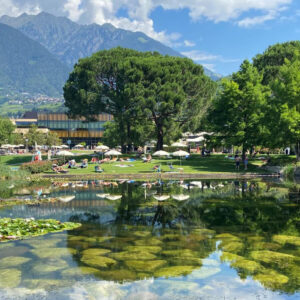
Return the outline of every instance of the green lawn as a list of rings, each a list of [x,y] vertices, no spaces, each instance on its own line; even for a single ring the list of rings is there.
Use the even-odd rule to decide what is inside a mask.
[[[144,163],[140,160],[132,162],[121,162],[105,163],[101,165],[105,173],[112,174],[135,174],[140,173],[147,174],[155,173],[154,166],[160,165],[163,172],[172,172],[195,173],[232,173],[236,172],[235,168],[235,164],[233,160],[225,158],[225,155],[212,155],[209,157],[202,157],[199,155],[191,155],[190,159],[183,159],[180,165],[180,160],[176,158],[174,159],[155,158],[149,163]],[[19,165],[25,162],[31,161],[32,155],[13,155],[9,156],[0,156],[0,163],[8,165]],[[260,160],[253,160],[249,159],[248,173],[265,173],[267,172],[258,168],[264,163]],[[91,174],[96,172],[94,170],[95,164],[89,163],[88,168],[82,169],[68,169],[70,174]],[[78,164],[84,158],[91,160],[91,156],[85,151],[75,151],[76,154],[84,153],[86,155],[74,156]],[[243,169],[243,164],[241,164],[239,173],[246,173]],[[171,163],[174,168],[172,171],[168,165]],[[121,167],[117,165],[128,165],[128,167]]]
[[[236,172],[234,161],[226,158],[225,155],[213,155],[209,157],[202,157],[199,155],[192,155],[190,159],[180,161],[179,159],[165,159],[155,158],[149,163],[144,163],[140,160],[132,162],[117,162],[100,164],[105,173],[112,174],[110,173],[123,174],[134,174],[138,173],[149,174],[155,172],[154,167],[160,165],[163,172],[173,172],[196,173],[227,173]],[[249,161],[248,172],[253,173],[266,173],[258,167],[263,164],[261,160]],[[95,173],[94,170],[95,164],[89,163],[89,167],[82,169],[69,169],[69,174],[88,174]],[[240,172],[244,174],[243,166],[241,166]],[[170,169],[169,164],[171,163],[174,169]],[[120,165],[126,165],[129,167],[120,167]]]

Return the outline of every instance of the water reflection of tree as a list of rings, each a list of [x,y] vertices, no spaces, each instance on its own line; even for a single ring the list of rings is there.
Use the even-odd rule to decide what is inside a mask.
[[[231,267],[235,268],[241,278],[251,276],[262,283],[267,288],[288,292],[294,292],[298,289],[299,261],[295,258],[299,253],[299,249],[296,245],[274,241],[277,236],[299,236],[299,207],[288,202],[288,193],[282,191],[278,194],[271,186],[264,184],[256,184],[252,186],[241,183],[228,186],[224,191],[199,189],[190,191],[191,199],[184,202],[177,202],[173,200],[158,202],[151,197],[145,197],[145,192],[143,188],[130,185],[124,185],[118,188],[117,192],[123,195],[122,200],[114,203],[116,214],[116,219],[108,224],[102,224],[92,228],[91,223],[97,224],[98,220],[88,219],[89,227],[83,227],[77,230],[77,235],[92,237],[100,237],[112,235],[111,240],[100,243],[91,244],[83,239],[79,249],[80,253],[90,247],[102,247],[118,253],[128,251],[128,247],[132,247],[138,243],[147,247],[157,242],[162,252],[175,246],[178,251],[176,259],[159,253],[154,254],[154,260],[166,260],[167,264],[160,268],[162,273],[149,271],[148,276],[159,274],[170,275],[173,271],[179,276],[183,270],[172,268],[186,265],[184,261],[189,261],[192,270],[199,267],[199,259],[206,257],[215,249],[215,242],[220,241],[219,249],[223,251],[222,260],[230,262]],[[123,274],[124,279],[138,279],[140,275],[123,261],[121,271],[119,263],[108,272],[101,271],[101,278],[109,278],[118,280],[115,274]],[[167,193],[171,194],[184,192],[176,185],[167,187],[163,190],[159,187],[152,189],[159,193]],[[179,259],[181,252],[186,254],[185,249],[192,251],[189,258]],[[208,237],[201,228],[213,229]],[[270,262],[268,256],[274,256],[275,262]],[[288,262],[284,263],[285,254],[290,255],[286,257]],[[75,258],[81,264],[79,254]],[[70,242],[69,246],[74,248],[74,242]],[[133,251],[132,255],[139,254]]]

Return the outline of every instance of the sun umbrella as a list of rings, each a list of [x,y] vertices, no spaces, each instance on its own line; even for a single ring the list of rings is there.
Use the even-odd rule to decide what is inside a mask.
[[[162,195],[158,196],[153,196],[153,198],[159,201],[164,201],[170,198],[170,196],[168,195]]]
[[[16,145],[21,148],[21,147],[25,147],[24,146],[23,144],[18,144],[20,145]]]
[[[96,194],[96,196],[103,199],[109,196],[110,196],[110,194],[106,194],[105,193],[101,194]]]
[[[110,195],[106,197],[106,199],[111,200],[113,201],[118,200],[122,198],[122,195]]]
[[[155,151],[157,152],[153,153],[153,156],[168,156],[171,154],[165,151],[161,150],[159,151]]]
[[[176,142],[171,145],[173,147],[187,147],[187,145],[180,142]]]
[[[61,149],[63,147],[56,145],[54,145],[50,148]]]
[[[55,154],[58,156],[74,156],[74,154],[72,152],[64,150],[62,150],[58,152]]]
[[[12,148],[12,145],[8,144],[4,144],[0,147],[4,149]]]
[[[100,145],[94,148],[97,150],[102,150],[100,151],[109,150],[109,147],[105,145]]]
[[[204,141],[206,139],[202,136],[199,137],[187,139],[187,142],[194,143],[196,143]]]
[[[73,147],[75,148],[83,148],[84,146],[80,144],[78,144]]]
[[[59,146],[63,149],[69,149],[69,146],[65,145],[64,145]]]
[[[180,150],[178,151],[177,151],[171,154],[174,156],[176,156],[180,157],[180,166],[181,164],[181,158],[184,157],[191,155],[189,153],[185,151]]]
[[[66,203],[71,201],[76,198],[74,197],[76,196],[72,195],[70,196],[63,196],[58,198],[59,200]]]
[[[116,155],[114,156],[122,155],[122,153],[116,150],[109,150],[111,151],[107,151],[105,154],[105,156],[113,156]]]
[[[177,195],[173,195],[172,198],[179,201],[183,201],[188,199],[191,197],[188,195],[181,194]]]

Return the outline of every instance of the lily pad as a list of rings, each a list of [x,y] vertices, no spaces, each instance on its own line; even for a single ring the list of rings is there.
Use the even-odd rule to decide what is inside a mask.
[[[31,251],[33,254],[40,258],[45,259],[43,258],[61,257],[70,256],[68,255],[76,254],[77,251],[75,249],[71,248],[42,248],[38,249],[35,249]]]
[[[21,281],[21,271],[17,269],[13,268],[11,269],[0,269],[0,288],[13,288],[18,287]]]
[[[194,257],[175,257],[170,259],[169,258],[169,263],[170,262],[174,265],[182,265],[199,266],[197,267],[202,266],[202,260],[200,258]]]
[[[162,268],[156,271],[154,274],[155,277],[167,277],[165,278],[173,277],[184,276],[189,274],[196,268],[192,266],[172,266],[170,267]]]
[[[107,268],[113,265],[117,264],[117,261],[111,258],[100,256],[88,256],[86,255],[81,258],[81,260],[82,262],[90,266],[94,267]]]
[[[87,249],[82,252],[82,255],[85,256],[98,256],[96,255],[100,256],[104,255],[112,251],[108,250],[109,249],[92,248],[89,248],[91,249]]]
[[[125,261],[126,266],[137,271],[144,272],[152,272],[158,268],[161,267],[167,263],[165,260],[151,260],[147,261],[135,260],[128,260],[130,261]]]
[[[224,234],[219,234],[214,237],[217,239],[225,239],[236,240],[240,240],[239,237],[233,235],[229,233],[222,233]]]
[[[0,260],[0,268],[6,268],[19,266],[28,262],[31,260],[30,258],[18,256],[9,256],[11,257],[6,257]]]
[[[157,257],[156,256],[148,252],[144,252],[122,251],[124,252],[112,253],[109,256],[117,260],[153,260]]]
[[[273,241],[274,241],[282,245],[289,244],[297,246],[300,246],[300,237],[295,236],[281,235],[275,235],[272,237]]]
[[[256,242],[251,245],[252,250],[253,249],[258,250],[275,250],[275,251],[282,247],[281,245],[275,243],[263,242]]]

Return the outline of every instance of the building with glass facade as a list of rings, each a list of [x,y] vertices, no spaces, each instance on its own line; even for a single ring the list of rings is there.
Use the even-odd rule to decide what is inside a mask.
[[[95,116],[95,122],[88,121],[84,118],[76,119],[70,119],[66,114],[62,113],[38,113],[37,118],[37,124],[39,128],[48,128],[51,132],[55,132],[62,140],[64,144],[70,141],[71,145],[74,145],[85,141],[87,145],[96,145],[100,140],[103,135],[104,129],[104,125],[107,121],[111,121],[113,119],[111,115],[107,114],[100,114]]]

